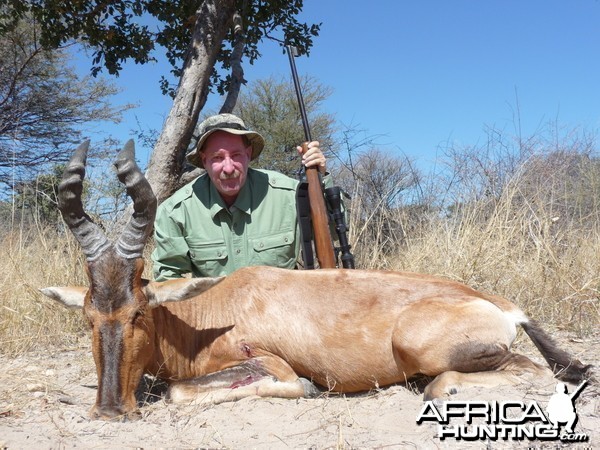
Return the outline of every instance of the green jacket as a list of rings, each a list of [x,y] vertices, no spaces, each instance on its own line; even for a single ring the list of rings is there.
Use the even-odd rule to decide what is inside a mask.
[[[228,209],[207,175],[203,175],[179,190],[159,206],[155,222],[155,249],[152,254],[154,278],[158,281],[181,277],[188,272],[195,277],[210,277],[226,275],[242,267],[257,265],[266,265],[284,268],[295,268],[300,249],[300,241],[295,198],[298,181],[276,172],[249,168],[247,179],[234,204]]]

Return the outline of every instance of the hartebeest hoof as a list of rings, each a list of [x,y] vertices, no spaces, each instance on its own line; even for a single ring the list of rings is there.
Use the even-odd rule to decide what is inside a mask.
[[[303,387],[304,391],[304,397],[309,398],[315,398],[321,395],[322,391],[313,383],[309,380],[305,378],[300,377],[299,380]]]
[[[459,372],[450,371],[439,375],[430,383],[424,388],[424,400],[428,401],[436,399],[442,399],[447,398],[457,393],[459,388],[458,381]]]

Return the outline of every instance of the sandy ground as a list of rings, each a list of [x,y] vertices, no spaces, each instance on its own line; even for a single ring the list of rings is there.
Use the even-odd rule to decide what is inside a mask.
[[[588,443],[564,444],[558,441],[482,441],[468,442],[452,439],[440,440],[437,436],[437,424],[417,425],[415,420],[424,404],[415,387],[395,386],[357,396],[324,395],[320,398],[291,400],[253,398],[207,407],[168,405],[160,396],[141,405],[141,420],[125,422],[109,422],[90,420],[87,414],[96,396],[96,375],[89,349],[85,343],[81,348],[64,349],[28,354],[15,358],[0,357],[0,448],[325,448],[396,448],[400,449],[527,448],[600,448],[600,399],[597,387],[587,387],[577,399],[576,406],[579,419],[575,432],[588,434]],[[537,401],[544,409],[556,387],[552,384],[484,389],[467,389],[456,395],[453,400]],[[580,341],[561,333],[560,342],[586,363],[598,364],[600,352],[600,335]],[[518,349],[540,361],[531,345],[523,339]]]

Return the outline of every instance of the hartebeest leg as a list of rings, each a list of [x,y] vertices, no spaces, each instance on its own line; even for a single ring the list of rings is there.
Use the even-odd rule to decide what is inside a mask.
[[[274,356],[265,356],[250,359],[236,366],[198,378],[174,383],[169,388],[167,399],[175,403],[215,404],[232,401],[251,396],[289,398],[310,397],[318,395],[320,391],[309,381],[298,376],[284,360]]]
[[[529,380],[548,376],[552,378],[552,371],[535,363],[526,357],[511,352],[510,347],[516,336],[516,323],[523,318],[515,314],[505,312],[489,301],[465,298],[445,299],[433,298],[409,305],[403,312],[392,335],[395,361],[400,371],[407,379],[417,374],[437,377],[425,389],[425,399],[446,397],[457,392],[460,388],[470,386],[494,387],[500,385],[512,385]]]
[[[538,382],[545,379],[549,381],[553,380],[553,374],[551,370],[535,363],[525,356],[508,352],[502,364],[496,370],[481,372],[465,373],[454,371],[448,371],[439,375],[425,388],[424,395],[425,400],[430,400],[436,398],[444,398],[456,393],[462,388],[469,387],[494,387],[502,385],[514,385],[534,381]]]

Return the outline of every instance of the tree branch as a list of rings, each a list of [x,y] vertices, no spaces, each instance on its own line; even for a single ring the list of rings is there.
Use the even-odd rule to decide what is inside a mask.
[[[245,34],[244,34],[242,17],[239,11],[236,11],[233,16],[234,30],[234,44],[230,59],[231,71],[231,81],[229,85],[228,94],[220,110],[220,113],[231,113],[237,102],[237,99],[240,91],[241,85],[245,83],[243,68],[241,62],[246,42]]]

